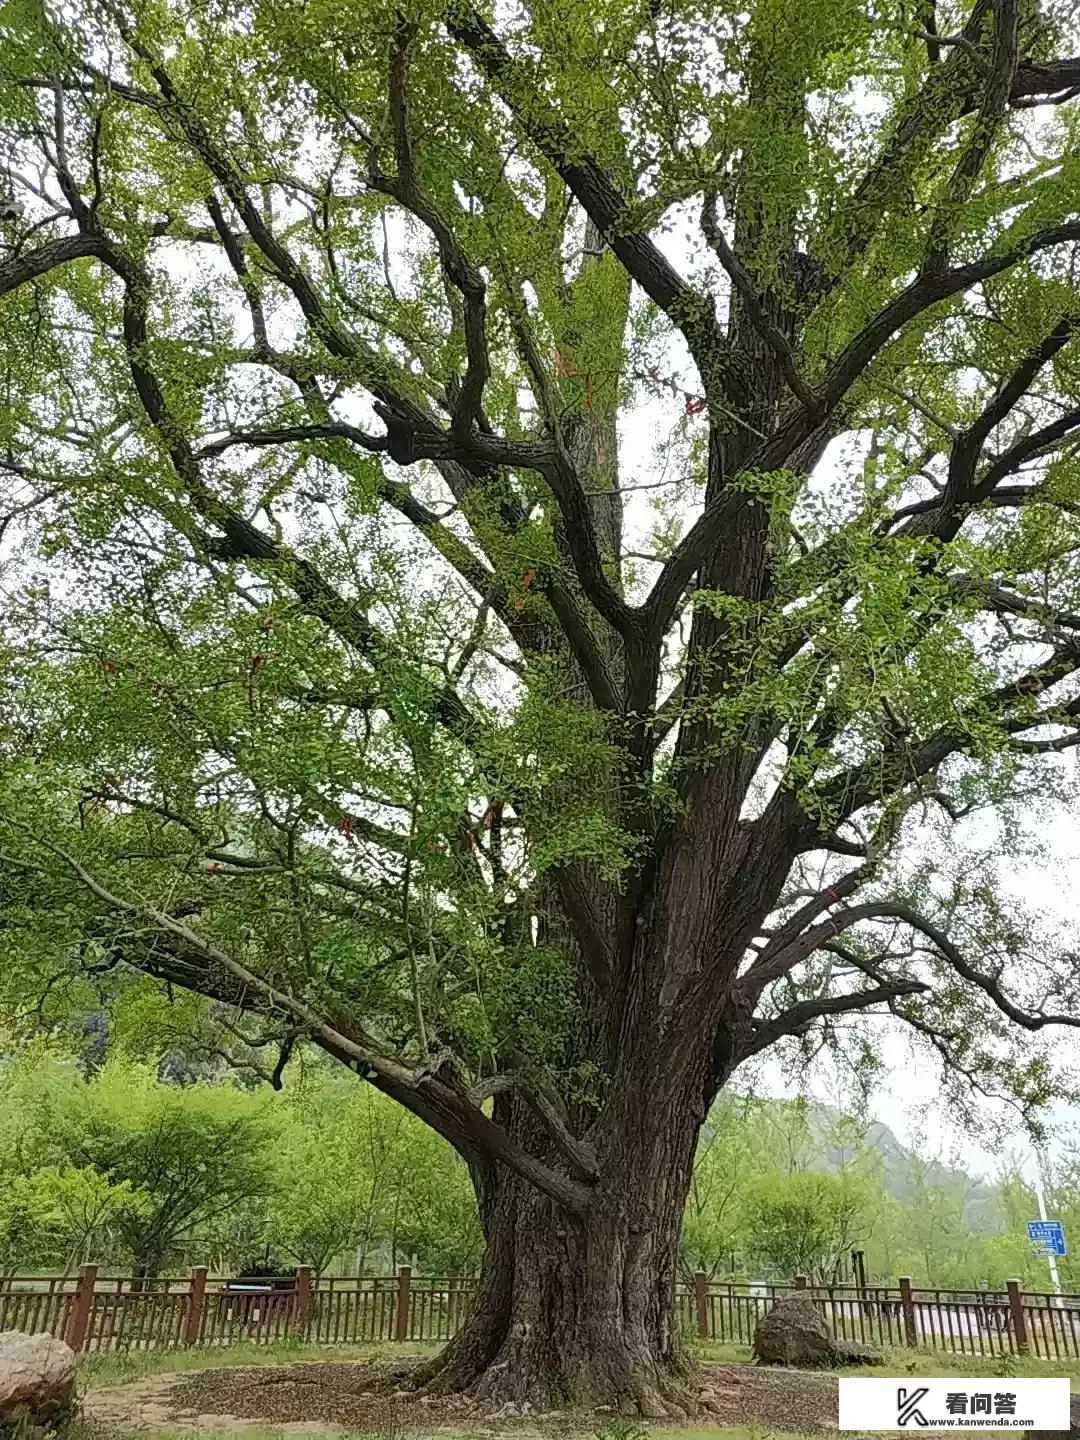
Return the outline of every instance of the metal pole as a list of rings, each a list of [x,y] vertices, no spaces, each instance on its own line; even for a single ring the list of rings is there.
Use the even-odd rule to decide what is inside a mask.
[[[1048,1220],[1045,1197],[1045,1184],[1046,1160],[1044,1150],[1039,1146],[1033,1144],[1036,1162],[1035,1177],[1035,1189],[1039,1218],[1043,1221]],[[1056,1297],[1061,1294],[1056,1257],[1052,1251],[1047,1254],[1048,1266],[1053,1293]]]

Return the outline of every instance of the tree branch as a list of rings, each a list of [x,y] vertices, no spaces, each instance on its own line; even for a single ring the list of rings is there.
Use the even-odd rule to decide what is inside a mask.
[[[829,1015],[842,1014],[889,1002],[905,996],[928,992],[931,987],[923,982],[898,980],[867,989],[798,1002],[774,1017],[766,1019],[753,1017],[753,1037],[743,1054],[744,1058],[768,1048],[785,1036],[797,1035],[809,1029],[815,1020]]]
[[[371,171],[368,184],[397,200],[422,222],[435,238],[444,275],[461,294],[464,304],[464,332],[467,360],[466,373],[453,408],[452,429],[467,436],[481,418],[483,391],[491,373],[486,330],[486,296],[483,278],[468,257],[452,227],[418,183],[409,125],[408,96],[408,49],[415,27],[399,23],[389,80],[389,104],[397,169],[395,178]]]
[[[903,327],[931,307],[1055,245],[1080,239],[1080,221],[1071,221],[1036,231],[1004,250],[957,268],[917,276],[870,320],[837,357],[819,390],[825,413],[813,414],[803,409],[787,417],[772,436],[747,458],[741,473],[770,473],[785,467],[792,456],[828,418],[884,346]],[[661,632],[668,624],[692,575],[703,564],[738,515],[751,501],[750,493],[729,483],[705,508],[666,562],[641,609],[650,633]]]
[[[62,861],[89,892],[113,910],[145,920],[230,976],[245,991],[258,998],[260,1006],[291,1015],[321,1047],[346,1059],[353,1067],[381,1082],[379,1086],[430,1123],[434,1113],[442,1121],[433,1126],[456,1146],[474,1145],[492,1159],[502,1162],[568,1211],[581,1216],[588,1206],[588,1187],[555,1172],[519,1148],[502,1129],[457,1091],[438,1080],[427,1068],[415,1071],[378,1047],[362,1028],[350,1023],[347,1029],[331,1023],[306,1003],[270,984],[181,921],[151,905],[127,900],[105,887],[69,852],[10,817],[3,819]]]
[[[858,763],[828,780],[818,791],[809,793],[840,821],[881,797],[882,790],[892,786],[905,786],[936,770],[949,756],[981,743],[967,728],[942,727],[922,741],[912,743],[905,735],[870,759]],[[1080,640],[1070,638],[1058,647],[1046,661],[970,702],[977,718],[991,717],[1006,731],[1030,729],[1039,724],[1054,724],[1054,715],[1032,714],[1028,707],[1022,714],[1010,716],[1008,712],[1013,705],[1044,692],[1080,670]],[[807,837],[814,833],[807,818]]]
[[[793,349],[782,331],[770,318],[752,277],[741,264],[730,247],[719,223],[716,211],[717,196],[714,189],[706,196],[701,215],[703,233],[744,303],[752,324],[772,352],[790,391],[809,412],[818,413],[822,401],[799,373]]]
[[[448,31],[472,56],[538,150],[555,169],[596,226],[629,275],[684,334],[708,394],[717,385],[725,394],[742,395],[746,389],[737,369],[735,353],[716,322],[711,300],[691,288],[647,236],[634,226],[628,203],[596,160],[543,98],[543,89],[525,61],[514,59],[492,27],[468,4],[460,4],[447,22]]]
[[[1072,97],[1080,86],[1080,57],[1071,57],[1039,64],[1022,58],[1018,64],[1009,92],[1010,101],[1015,104],[1025,100],[1036,99],[1042,103],[1054,103]]]
[[[1030,1031],[1037,1031],[1048,1025],[1080,1027],[1080,1015],[1033,1013],[1023,1010],[1005,996],[997,980],[978,970],[967,961],[959,949],[938,926],[910,907],[895,903],[886,903],[876,906],[877,917],[895,919],[924,934],[959,975],[987,995],[999,1010],[1015,1023]]]
[[[754,1001],[767,983],[785,973],[818,946],[816,940],[804,954],[795,954],[806,927],[823,911],[851,896],[872,874],[873,865],[865,864],[850,871],[807,901],[792,914],[770,938],[768,942],[736,985],[740,997],[747,1001]],[[817,928],[822,934],[839,933],[829,920]]]
[[[964,508],[993,498],[998,481],[1008,473],[998,462],[981,478],[977,478],[977,467],[985,442],[993,431],[1028,393],[1035,377],[1069,342],[1080,328],[1080,316],[1064,314],[1039,344],[1015,366],[974,421],[958,435],[952,446],[945,491],[928,512],[933,518],[926,521],[914,519],[904,528],[908,534],[932,534],[943,540],[954,539],[962,524]]]
[[[838,912],[821,924],[807,931],[777,956],[764,979],[765,983],[788,971],[815,951],[858,923],[869,920],[894,920],[919,931],[929,939],[940,954],[962,978],[983,992],[1013,1022],[1030,1031],[1036,1031],[1048,1025],[1080,1026],[1080,1014],[1073,1016],[1057,1013],[1029,1012],[1018,1006],[1005,995],[997,979],[984,973],[969,963],[943,930],[910,906],[893,901],[870,901]],[[928,986],[920,985],[915,989],[927,990]]]
[[[0,262],[0,295],[6,294],[55,269],[81,258],[92,257],[103,258],[107,242],[99,233],[80,233],[52,241],[35,249]]]
[[[922,265],[924,273],[945,267],[952,230],[962,207],[968,200],[998,131],[1002,115],[1006,107],[1018,56],[1019,0],[992,0],[991,7],[994,23],[993,46],[981,100],[971,133],[955,165],[933,219]]]

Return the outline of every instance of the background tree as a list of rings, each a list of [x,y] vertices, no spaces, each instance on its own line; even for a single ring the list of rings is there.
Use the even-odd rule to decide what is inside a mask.
[[[337,1087],[325,1086],[304,1089],[297,1095],[295,1116],[279,1152],[281,1191],[270,1218],[269,1235],[271,1247],[296,1263],[311,1266],[317,1273],[326,1272],[337,1258],[353,1249],[363,1272],[368,1254],[382,1232],[383,1192],[392,1182],[386,1132],[401,1128],[404,1112],[388,1113],[384,1107],[376,1119],[370,1099],[355,1086],[350,1094]]]
[[[837,1284],[847,1274],[852,1249],[861,1248],[871,1230],[872,1191],[860,1176],[805,1170],[786,1175],[775,1172],[762,1176],[749,1190],[746,1200],[745,1221],[753,1254],[772,1279],[805,1274],[822,1284]]]
[[[407,1126],[410,1141],[403,1153],[404,1162],[395,1174],[395,1189],[400,1191],[394,1202],[394,1244],[424,1273],[457,1275],[475,1272],[483,1255],[483,1238],[475,1198],[466,1169],[452,1151],[433,1133],[413,1123]]]
[[[9,1215],[24,1217],[30,1233],[20,1235],[18,1223],[9,1235],[8,1248],[13,1270],[58,1257],[64,1273],[71,1273],[80,1263],[108,1256],[113,1249],[110,1239],[114,1222],[141,1213],[146,1204],[145,1197],[134,1190],[130,1180],[115,1181],[91,1166],[75,1167],[49,1165],[26,1175],[13,1175],[9,1181],[6,1205]]]
[[[292,1075],[279,1094],[267,1086],[239,1085],[229,1072],[180,1084],[161,1076],[160,1071],[192,1064],[189,1054],[167,1051],[155,1066],[112,1054],[89,1077],[60,1044],[15,1043],[11,1057],[0,1062],[0,1151],[5,1157],[5,1188],[0,1210],[0,1264],[6,1273],[72,1268],[83,1260],[94,1260],[122,1275],[208,1262],[226,1275],[273,1252],[283,1265],[304,1264],[341,1274],[385,1273],[400,1261],[439,1274],[475,1271],[482,1247],[474,1197],[465,1167],[445,1142],[385,1096],[316,1065],[312,1073]],[[187,1050],[207,1054],[206,1034],[187,1038]]]
[[[50,1258],[55,1253],[50,1243],[52,1239],[47,1215],[43,1214],[37,1196],[22,1176],[15,1176],[5,1188],[0,1200],[0,1275],[5,1279],[36,1267]]]
[[[744,1259],[745,1212],[744,1201],[745,1189],[761,1171],[761,1162],[755,1141],[760,1130],[758,1108],[752,1099],[739,1097],[730,1092],[721,1096],[710,1110],[699,1141],[679,1244],[680,1267],[684,1281],[689,1281],[698,1270],[710,1277],[738,1270]]]
[[[603,1403],[657,1415],[690,1405],[672,1317],[678,1235],[700,1123],[739,1065],[776,1045],[872,1050],[841,1017],[891,1013],[972,1084],[1037,1108],[1057,1084],[1039,1032],[1077,1019],[1077,967],[995,900],[992,861],[956,863],[947,833],[963,814],[1061,788],[1056,756],[1079,740],[1076,532],[1078,156],[1071,38],[1014,0],[940,6],[929,42],[924,6],[567,0],[491,17],[461,0],[318,9],[290,0],[227,0],[215,7],[131,3],[15,10],[6,22],[0,114],[10,175],[0,276],[8,546],[19,547],[4,643],[4,901],[12,986],[44,1006],[62,981],[118,985],[134,969],[230,1006],[277,1074],[299,1044],[320,1046],[440,1133],[470,1166],[488,1249],[476,1312],[430,1377],[502,1401]],[[921,826],[928,860],[903,849]],[[651,525],[637,487],[656,486]]]
[[[392,1269],[408,1260],[426,1273],[444,1274],[472,1270],[478,1257],[479,1234],[475,1200],[465,1167],[441,1139],[379,1093],[324,1075],[287,1093],[289,1112],[277,1153],[278,1187],[268,1208],[267,1235],[272,1249],[322,1273],[335,1266],[344,1272]]]
[[[1037,1292],[1049,1292],[1050,1278],[1047,1259],[1036,1254],[1026,1238],[1026,1223],[1039,1215],[1030,1157],[1027,1166],[1014,1157],[1004,1167],[998,1186],[1001,1207],[1006,1217],[1006,1232],[1021,1238],[1013,1247],[1014,1273],[1023,1277],[1026,1287]],[[1055,1158],[1045,1164],[1044,1195],[1049,1215],[1062,1221],[1068,1249],[1066,1256],[1057,1258],[1057,1269],[1062,1290],[1073,1293],[1080,1280],[1080,1271],[1073,1253],[1070,1237],[1080,1233],[1080,1167],[1077,1150],[1077,1134],[1073,1132],[1060,1135]]]
[[[53,1100],[43,1118],[43,1128],[54,1150],[107,1182],[118,1195],[111,1207],[111,1221],[130,1255],[136,1278],[155,1278],[183,1242],[232,1208],[271,1191],[275,1134],[265,1107],[228,1084],[179,1090],[159,1080],[147,1068],[115,1063],[107,1065],[89,1085],[76,1076],[61,1105]]]

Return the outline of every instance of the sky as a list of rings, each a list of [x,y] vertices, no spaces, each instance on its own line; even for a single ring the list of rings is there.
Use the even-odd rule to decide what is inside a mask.
[[[970,1135],[939,1100],[939,1071],[927,1056],[912,1050],[905,1036],[882,1025],[882,1045],[887,1074],[869,1101],[870,1115],[889,1126],[903,1142],[950,1163],[958,1163],[974,1173],[992,1176],[1010,1150],[1032,1164],[1032,1153],[1021,1129],[1004,1113],[985,1112],[994,1135]],[[1056,808],[1029,817],[1047,846],[1048,859],[1038,864],[1018,862],[999,872],[999,882],[1006,892],[1054,917],[1064,932],[1076,925],[1080,890],[1080,833],[1067,794]],[[624,461],[624,485],[647,485],[656,480],[657,442],[686,421],[679,419],[679,404],[659,398],[643,401],[623,423],[620,448]],[[819,1069],[809,1076],[802,1091],[830,1104],[845,1104],[844,1097],[826,1071]],[[760,1071],[759,1085],[773,1095],[797,1093],[775,1062],[765,1062]],[[650,490],[643,490],[630,501],[638,537],[644,539],[650,523]],[[699,268],[701,256],[688,254],[679,240],[673,238],[663,246],[679,267]],[[690,390],[696,385],[678,346],[673,345],[667,358],[671,373],[679,376]],[[1053,1126],[1080,1126],[1080,1110],[1061,1105],[1048,1118]],[[1071,1034],[1061,1041],[1065,1053],[1077,1054]],[[1076,773],[1077,751],[1062,762]],[[980,837],[970,830],[972,844]]]
[[[869,1115],[889,1126],[903,1143],[948,1164],[957,1164],[973,1174],[992,1179],[1006,1160],[1016,1157],[1032,1180],[1035,1173],[1035,1152],[1016,1116],[1003,1107],[979,1101],[978,1109],[989,1133],[974,1134],[958,1121],[940,1095],[940,1069],[929,1056],[893,1028],[883,1031],[882,1043],[886,1074],[868,1102]],[[1080,830],[1068,797],[1054,811],[1037,817],[1050,857],[1047,864],[1014,863],[1000,868],[1000,888],[1026,905],[1041,909],[1066,934],[1076,928],[1080,882]],[[1045,1116],[1047,1131],[1045,1149],[1052,1165],[1070,1129],[1080,1134],[1080,1107],[1062,1103],[1052,1107]],[[845,1096],[832,1076],[818,1068],[806,1078],[804,1093],[831,1104],[845,1106]],[[794,1096],[800,1089],[786,1082],[777,1064],[769,1064],[762,1068],[761,1082],[772,1094]],[[1058,1029],[1054,1041],[1062,1057],[1069,1056],[1074,1068],[1080,1068],[1080,1045],[1073,1032]],[[1068,766],[1080,767],[1080,757],[1073,753]]]

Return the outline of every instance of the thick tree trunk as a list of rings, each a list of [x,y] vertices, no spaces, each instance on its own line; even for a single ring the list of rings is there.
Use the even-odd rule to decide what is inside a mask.
[[[513,1179],[505,1184],[485,1262],[480,1298],[469,1320],[441,1357],[432,1384],[440,1391],[466,1390],[479,1401],[500,1405],[507,1402],[541,1411],[566,1406],[612,1406],[625,1413],[656,1417],[688,1412],[694,1404],[687,1365],[680,1351],[674,1312],[675,1253],[678,1225],[644,1231],[613,1215],[582,1225],[569,1225],[553,1206]]]
[[[610,1131],[607,1155],[587,1217],[573,1221],[532,1187],[501,1170],[481,1195],[488,1244],[480,1295],[468,1322],[423,1377],[439,1392],[465,1391],[484,1405],[510,1404],[542,1411],[564,1406],[605,1407],[644,1417],[680,1416],[695,1409],[700,1393],[680,1344],[674,1304],[679,1227],[690,1183],[699,1116],[694,1099],[678,1113],[661,1104],[652,1111],[627,1115],[635,1133]]]

